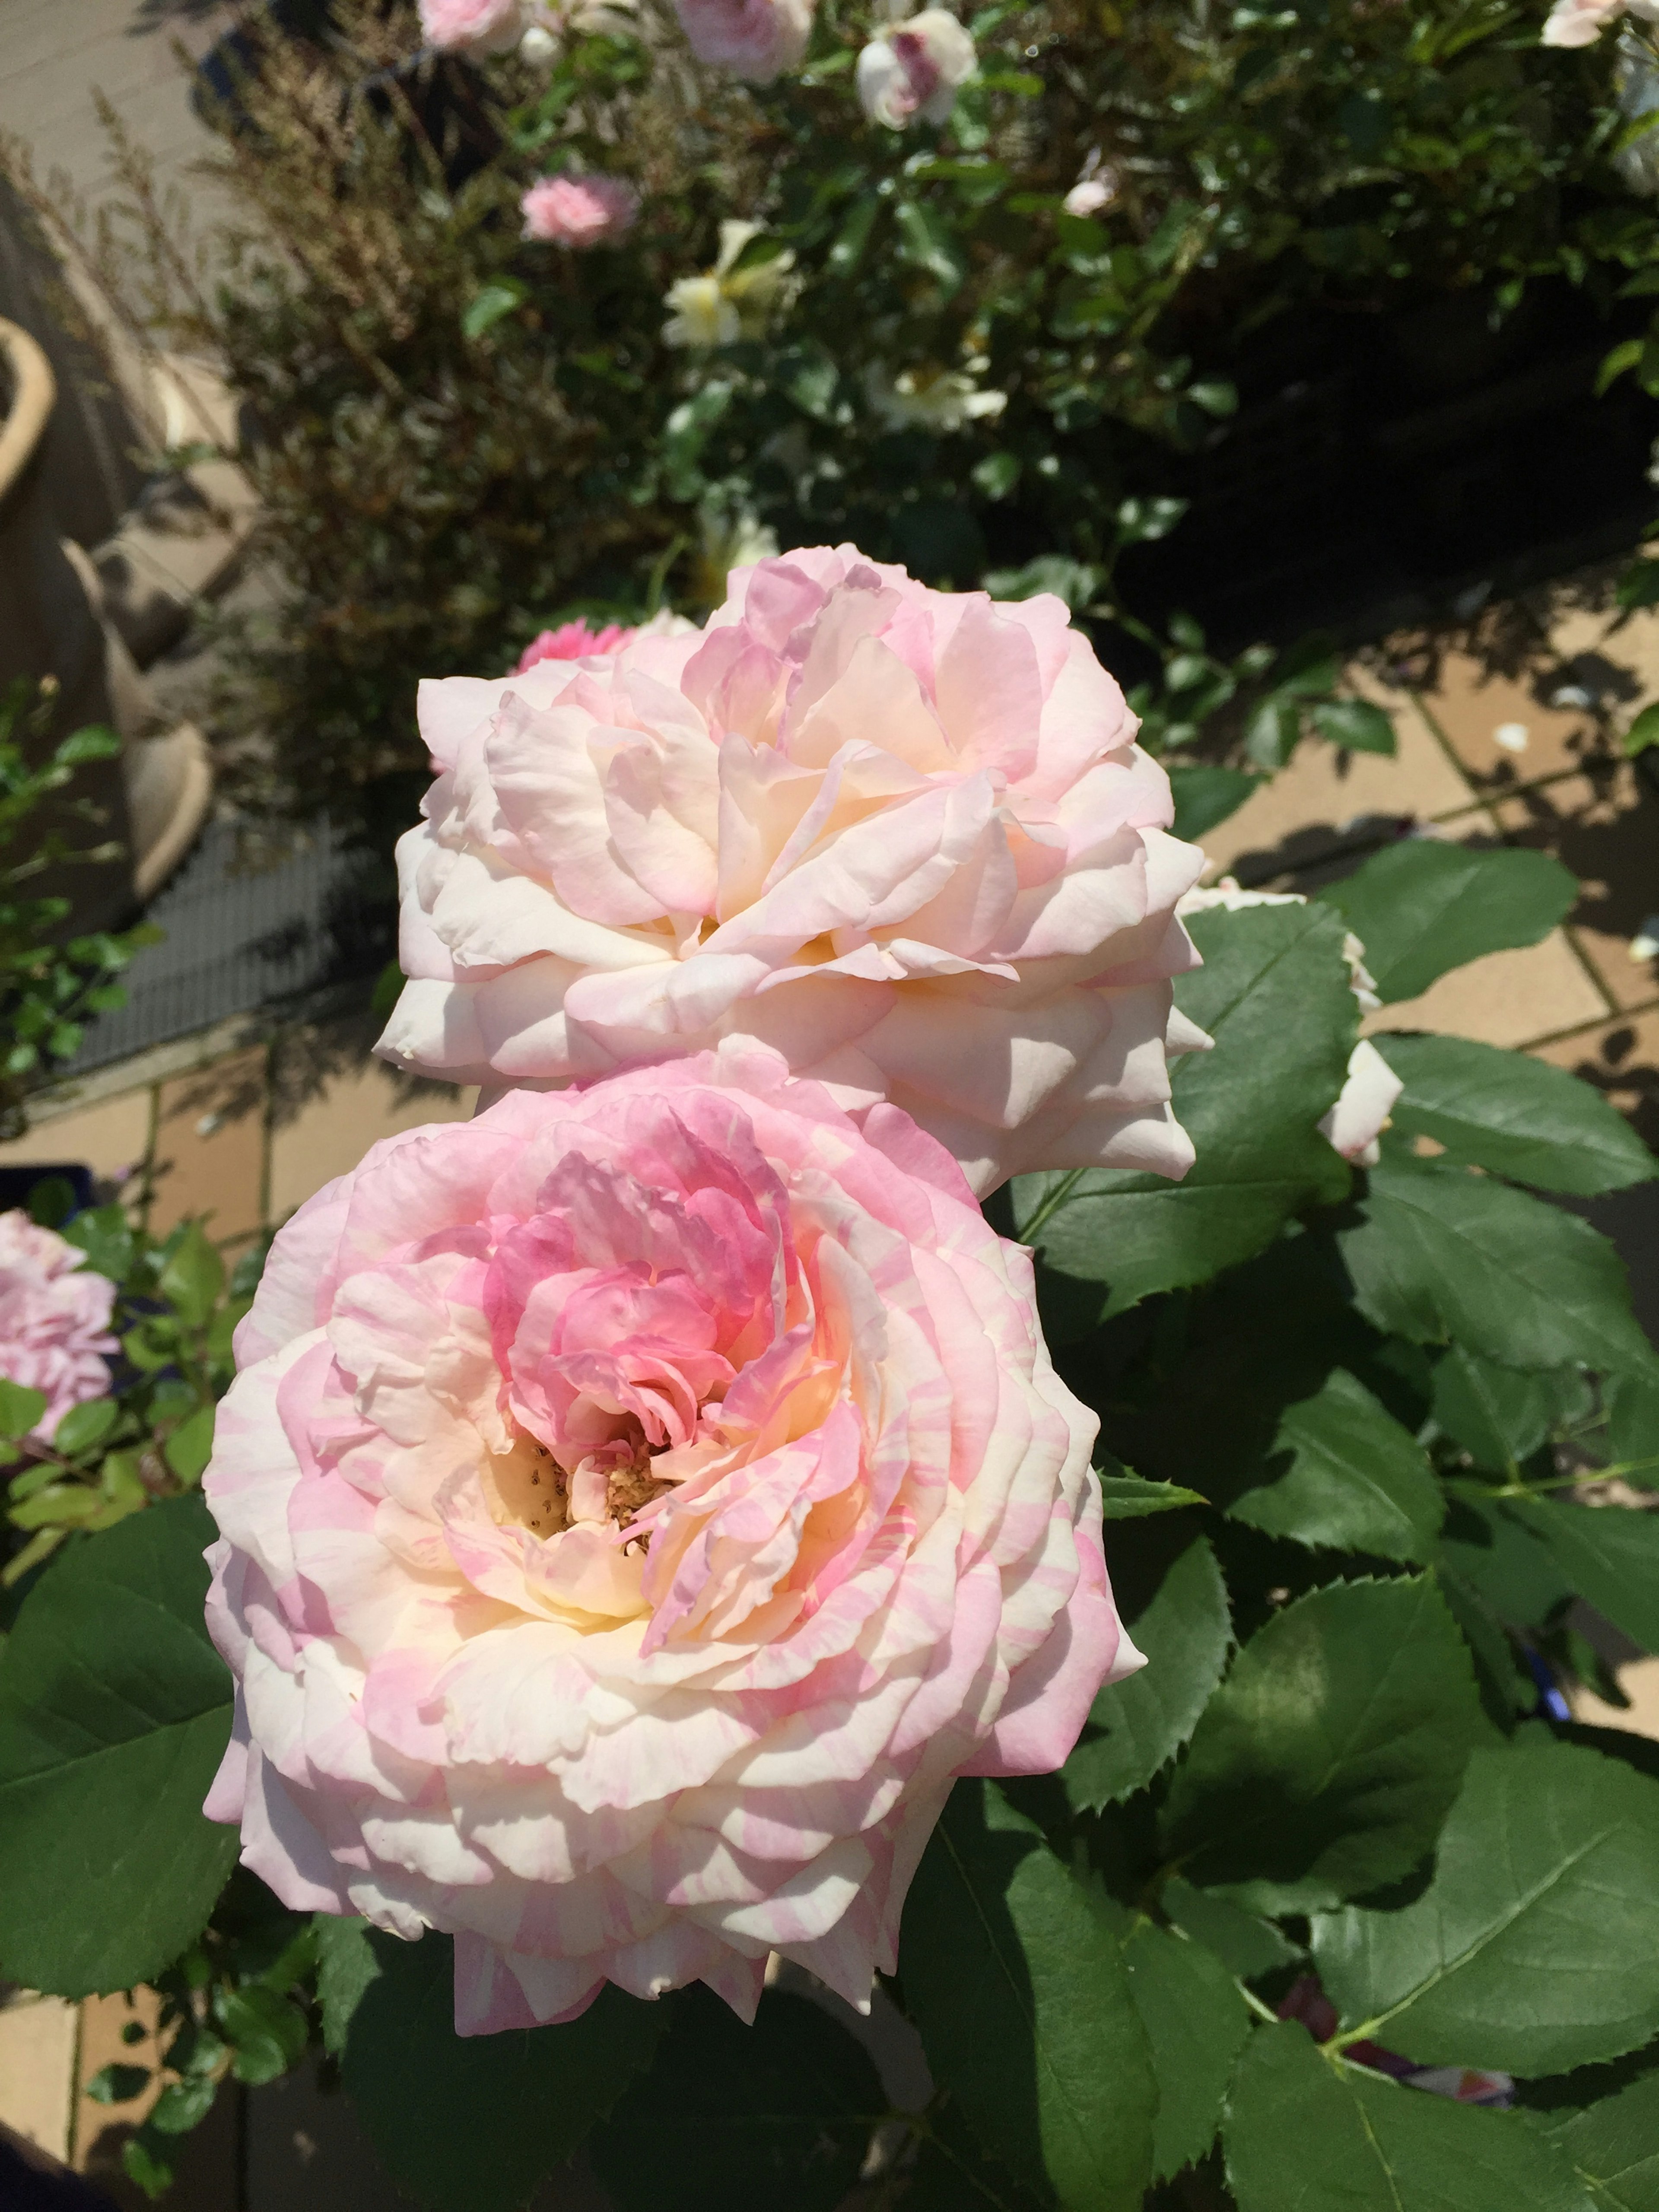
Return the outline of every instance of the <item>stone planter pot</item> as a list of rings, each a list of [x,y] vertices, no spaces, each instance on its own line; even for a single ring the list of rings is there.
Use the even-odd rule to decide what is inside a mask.
[[[122,756],[82,769],[71,790],[101,808],[105,820],[99,832],[62,815],[56,824],[77,845],[107,837],[123,844],[128,858],[114,865],[66,866],[37,880],[40,894],[68,896],[74,906],[68,933],[118,926],[154,891],[186,851],[205,813],[211,791],[210,770],[201,735],[190,726],[159,736],[143,681],[121,641],[104,617],[102,587],[89,557],[55,528],[43,467],[42,439],[57,400],[56,381],[44,350],[19,325],[0,320],[0,689],[19,678],[57,677],[59,688],[49,741],[92,722],[111,725],[125,740]]]

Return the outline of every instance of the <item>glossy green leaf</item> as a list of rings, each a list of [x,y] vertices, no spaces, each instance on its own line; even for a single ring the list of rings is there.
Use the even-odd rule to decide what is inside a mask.
[[[1102,1285],[1097,1302],[1087,1300],[1088,1319],[1123,1310],[1152,1292],[1201,1281],[1263,1248],[1291,1214],[1310,1203],[1334,1201],[1346,1191],[1349,1170],[1316,1129],[1343,1085],[1357,1018],[1336,919],[1316,905],[1201,913],[1190,925],[1206,966],[1177,980],[1177,1005],[1215,1039],[1212,1051],[1182,1057],[1173,1070],[1175,1110],[1194,1141],[1198,1158],[1182,1182],[1123,1170],[1094,1170],[1017,1177],[1012,1190],[1018,1234],[1037,1246],[1048,1267],[1080,1284]]]
[[[1152,2166],[1154,2179],[1167,2179],[1206,2154],[1213,2141],[1233,2064],[1250,2031],[1250,2014],[1230,1973],[1211,1950],[1142,1919],[1138,1921],[1122,1946],[1133,1997],[1147,2034],[1158,2092]]]
[[[564,2164],[650,2059],[667,2018],[667,2005],[646,2003],[609,1984],[580,2017],[563,2025],[462,2038],[453,2033],[453,1946],[432,1930],[412,1944],[371,1929],[365,1937],[377,1970],[361,1989],[343,2028],[343,2082],[390,2174],[408,2194],[435,2212],[516,2212],[544,2179]]]
[[[1173,834],[1189,842],[1201,841],[1206,833],[1236,812],[1265,779],[1260,775],[1214,763],[1173,766],[1168,769],[1175,805]]]
[[[1632,1314],[1624,1266],[1610,1242],[1579,1218],[1490,1178],[1431,1164],[1374,1170],[1354,1224],[1338,1233],[1360,1310],[1380,1328],[1425,1344],[1455,1338],[1486,1358],[1516,1368],[1557,1369],[1577,1361],[1602,1372],[1659,1376],[1659,1360]]]
[[[1537,1059],[1468,1040],[1443,1036],[1382,1034],[1372,1042],[1406,1086],[1392,1111],[1393,1124],[1404,1136],[1434,1139],[1455,1162],[1474,1164],[1510,1179],[1548,1190],[1588,1195],[1630,1186],[1659,1174],[1659,1164],[1626,1119],[1598,1091],[1573,1075]]]
[[[161,1972],[199,1931],[238,1853],[235,1830],[205,1820],[200,1808],[229,1738],[232,1678],[208,1639],[202,1613],[209,1576],[201,1552],[217,1532],[198,1498],[159,1504],[75,1545],[29,1592],[0,1659],[0,1966],[15,1981],[69,1996],[121,1989]]]
[[[1049,1850],[1036,1826],[1015,1813],[992,1784],[959,1781],[924,1855],[904,1905],[900,1972],[908,2008],[921,2031],[935,2080],[955,2094],[971,2130],[1021,2182],[1054,2197],[1063,2212],[1139,2212],[1151,2170],[1156,2090],[1147,2045],[1119,1944],[1103,1903]]]
[[[1473,1747],[1487,1735],[1467,1646],[1431,1582],[1419,1577],[1334,1584],[1310,1593],[1274,1613],[1246,1644],[1201,1717],[1170,1789],[1163,1821],[1165,1844],[1194,1884],[1228,1887],[1238,1901],[1258,1911],[1306,1909],[1371,1891],[1410,1872],[1429,1852]]]
[[[289,2000],[271,1989],[252,1983],[220,1994],[215,2006],[216,2017],[226,2039],[234,2049],[234,2070],[238,2080],[249,2086],[258,2086],[282,2076],[303,2057],[309,2033],[304,2014]]]
[[[484,335],[495,324],[516,310],[528,295],[526,287],[518,279],[507,277],[483,285],[470,301],[460,319],[464,337],[474,341]]]
[[[1589,2187],[1598,2212],[1659,2212],[1659,2072],[1649,2072],[1614,2094],[1593,2104],[1548,2133],[1577,2178]]]
[[[1248,1912],[1220,1893],[1200,1891],[1177,1875],[1164,1882],[1161,1902],[1170,1919],[1182,1932],[1215,1954],[1231,1975],[1250,1982],[1302,1960],[1305,1954],[1269,1921]]]
[[[1659,1377],[1619,1376],[1603,1387],[1608,1414],[1607,1445],[1613,1461],[1629,1481],[1659,1489]]]
[[[1613,1504],[1592,1508],[1552,1498],[1506,1500],[1510,1512],[1544,1544],[1571,1587],[1648,1653],[1659,1653],[1659,1515]]]
[[[162,1268],[158,1286],[162,1297],[171,1304],[186,1327],[198,1328],[205,1325],[225,1285],[222,1261],[198,1222],[189,1223]]]
[[[1313,1953],[1321,1979],[1344,2024],[1421,2063],[1497,2067],[1522,2075],[1563,2071],[1638,2048],[1659,2032],[1659,1783],[1596,1753],[1559,1744],[1526,1745],[1477,1753],[1440,1838],[1432,1881],[1419,1899],[1390,1911],[1354,1908],[1314,1921]]]
[[[1431,1406],[1436,1422],[1481,1468],[1508,1476],[1545,1442],[1555,1423],[1581,1419],[1590,1410],[1590,1394],[1584,1378],[1577,1369],[1523,1371],[1504,1367],[1455,1343],[1434,1364]]]
[[[1311,709],[1311,719],[1321,735],[1337,748],[1388,756],[1395,755],[1397,746],[1393,719],[1385,709],[1368,701],[1342,699],[1317,704]]]
[[[714,1993],[698,1984],[678,1997],[653,2064],[592,2139],[592,2161],[617,2212],[726,2212],[736,2204],[756,2212],[834,2212],[857,2181],[874,2126],[888,2107],[875,2068],[861,2045],[820,2007],[801,1995],[774,1990],[763,1996],[753,2027],[745,2026]]]
[[[1377,2075],[1323,2057],[1299,2023],[1288,2022],[1257,2032],[1246,2050],[1230,2089],[1224,2132],[1227,2178],[1240,2212],[1595,2212],[1592,2201],[1557,2148],[1517,2115],[1489,2111],[1398,2085]]]
[[[1499,1620],[1516,1629],[1537,1627],[1571,1596],[1571,1583],[1545,1544],[1512,1509],[1514,1501],[1495,1497],[1486,1487],[1474,1482],[1454,1480],[1445,1484],[1449,1506],[1438,1545],[1440,1560],[1471,1585]]]
[[[6,1377],[0,1377],[0,1437],[10,1441],[19,1439],[33,1429],[46,1413],[49,1401],[44,1392],[17,1383]]]
[[[1335,1368],[1315,1394],[1285,1407],[1262,1471],[1269,1479],[1232,1496],[1226,1509],[1231,1517],[1305,1545],[1364,1552],[1419,1564],[1431,1559],[1443,1509],[1442,1494],[1422,1447],[1352,1375]]]
[[[1528,850],[1480,851],[1421,837],[1385,847],[1355,872],[1317,895],[1340,913],[1365,947],[1365,962],[1381,1000],[1388,1004],[1416,997],[1442,974],[1492,951],[1538,942],[1562,921],[1577,899],[1577,884],[1571,872],[1549,855]]]
[[[70,1407],[60,1419],[52,1437],[54,1448],[69,1458],[78,1458],[92,1451],[110,1435],[119,1418],[120,1407],[113,1399],[106,1397],[87,1401]]]
[[[1172,1483],[1152,1481],[1133,1475],[1097,1474],[1105,1521],[1139,1518],[1206,1502],[1197,1492]]]
[[[142,2094],[149,2086],[152,2072],[149,2067],[114,2063],[102,2066],[86,2084],[83,2094],[100,2104],[113,2105],[130,2101]]]
[[[189,1486],[198,1480],[211,1457],[216,1407],[210,1403],[202,1406],[168,1435],[161,1452],[168,1468],[180,1481]]]
[[[1111,1566],[1115,1591],[1125,1626],[1148,1662],[1145,1668],[1101,1691],[1060,1777],[1069,1801],[1079,1810],[1095,1811],[1144,1787],[1187,1741],[1223,1672],[1232,1638],[1226,1590],[1209,1542],[1183,1528],[1170,1533],[1138,1530],[1139,1543],[1111,1541]]]

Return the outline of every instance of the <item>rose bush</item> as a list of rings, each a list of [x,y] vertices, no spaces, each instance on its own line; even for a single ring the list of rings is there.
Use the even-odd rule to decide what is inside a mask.
[[[574,2016],[608,1978],[643,1997],[702,1978],[750,2018],[774,1948],[862,2004],[877,1967],[893,1968],[903,1893],[955,1776],[1048,1771],[1064,1761],[1100,1684],[1138,1663],[1111,1606],[1088,1451],[1097,1423],[1055,1380],[1036,1323],[1028,1256],[987,1228],[954,1163],[890,1106],[853,1120],[771,1052],[731,1047],[554,1097],[516,1091],[473,1121],[395,1136],[303,1207],[276,1240],[238,1351],[204,1490],[221,1528],[209,1618],[240,1682],[236,1731],[209,1810],[242,1826],[244,1859],[290,1906],[357,1912],[401,1935],[455,1934],[457,2026],[474,2033]]]
[[[45,1444],[71,1407],[107,1395],[112,1382],[106,1358],[120,1348],[109,1327],[115,1285],[84,1266],[84,1254],[19,1210],[0,1212],[0,1377],[46,1397],[46,1407],[27,1433]]]
[[[1173,907],[1202,866],[1202,854],[1171,837],[1168,777],[1133,746],[1134,719],[1060,601],[938,593],[845,549],[799,551],[735,576],[732,598],[701,634],[641,639],[598,664],[544,663],[509,679],[450,678],[422,686],[422,732],[440,771],[418,826],[399,842],[404,988],[379,1049],[402,1066],[459,1081],[553,1085],[597,1076],[637,1056],[695,1051],[727,1033],[757,1036],[854,1103],[889,1097],[953,1152],[981,1194],[1027,1166],[1118,1165],[1180,1175],[1192,1153],[1170,1109],[1166,1055],[1202,1041],[1172,1008],[1170,979],[1194,959]]]

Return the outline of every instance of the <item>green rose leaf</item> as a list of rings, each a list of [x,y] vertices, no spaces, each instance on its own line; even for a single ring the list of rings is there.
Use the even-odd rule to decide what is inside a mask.
[[[1195,1885],[1227,1887],[1238,1902],[1258,1911],[1305,1909],[1370,1891],[1407,1873],[1429,1852],[1474,1746],[1487,1735],[1468,1651],[1443,1601],[1427,1578],[1338,1583],[1310,1593],[1272,1616],[1247,1644],[1203,1714],[1170,1791],[1164,1814],[1164,1843]]]
[[[69,1458],[78,1458],[92,1451],[109,1436],[119,1419],[120,1407],[115,1400],[107,1397],[86,1401],[70,1408],[59,1420],[52,1437],[54,1448]]]
[[[1250,2014],[1229,1972],[1211,1951],[1141,1918],[1122,1946],[1133,1996],[1150,2045],[1158,2093],[1152,2164],[1154,2179],[1167,2179],[1206,2155],[1214,2138],[1234,2063],[1250,2031]]]
[[[1489,2066],[1526,2076],[1565,2070],[1635,2050],[1659,2032],[1659,1784],[1615,1760],[1565,1745],[1528,1744],[1477,1753],[1441,1835],[1433,1878],[1420,1898],[1392,1911],[1354,1908],[1314,1920],[1313,1954],[1321,1978],[1347,2031],[1362,2033],[1420,2063]]]
[[[1177,1875],[1164,1882],[1162,1905],[1176,1926],[1196,1942],[1205,1945],[1238,1979],[1251,1981],[1304,1960],[1304,1953],[1288,1940],[1273,1923],[1249,1913],[1218,1893],[1199,1891]]]
[[[1342,699],[1314,705],[1310,716],[1321,736],[1340,749],[1394,756],[1398,749],[1393,719],[1385,709],[1368,701]]]
[[[641,2002],[608,1983],[584,2014],[563,2025],[460,2039],[453,2027],[453,1945],[431,1930],[412,1944],[371,1929],[360,1937],[373,1955],[374,1974],[332,1962],[337,1978],[362,1982],[347,2022],[336,2016],[330,2033],[343,2040],[342,2081],[393,2179],[419,2202],[441,2212],[515,2212],[543,2179],[568,2161],[596,2120],[610,2111],[635,2074],[647,2065],[666,2021],[666,2006]]]
[[[1205,834],[1236,812],[1266,778],[1250,771],[1213,764],[1174,765],[1168,769],[1175,805],[1173,834],[1189,842],[1200,841]]]
[[[164,1264],[158,1283],[159,1291],[187,1328],[200,1328],[206,1324],[224,1287],[224,1264],[198,1221],[190,1222]]]
[[[217,1533],[204,1504],[194,1497],[158,1504],[68,1550],[27,1595],[0,1660],[0,1966],[17,1982],[70,1997],[123,1989],[161,1972],[199,1932],[238,1854],[235,1830],[205,1820],[200,1808],[229,1738],[232,1678],[208,1638],[202,1612],[209,1576],[201,1552]]]
[[[1419,1564],[1431,1559],[1444,1507],[1441,1492],[1425,1454],[1414,1438],[1353,1376],[1336,1368],[1315,1394],[1285,1407],[1261,1472],[1271,1478],[1234,1496],[1226,1509],[1231,1517],[1308,1546],[1358,1551]]]
[[[1479,1467],[1510,1476],[1545,1441],[1555,1423],[1580,1418],[1589,1410],[1591,1395],[1579,1370],[1520,1371],[1482,1358],[1462,1345],[1453,1345],[1434,1366],[1431,1405],[1435,1419]]]
[[[1103,1518],[1107,1521],[1139,1518],[1206,1502],[1199,1493],[1173,1483],[1150,1480],[1131,1474],[1099,1474],[1097,1478],[1101,1490]]]
[[[1456,1339],[1485,1358],[1518,1368],[1557,1369],[1577,1361],[1602,1372],[1659,1377],[1659,1360],[1632,1314],[1624,1267],[1610,1242],[1578,1218],[1486,1176],[1429,1163],[1373,1170],[1355,1224],[1338,1231],[1338,1239],[1361,1310],[1380,1328],[1424,1344]]]
[[[1552,2139],[1578,2179],[1589,2186],[1598,2212],[1659,2212],[1659,2072],[1650,2072],[1548,2130]]]
[[[1553,1191],[1591,1195],[1644,1182],[1659,1172],[1659,1164],[1620,1113],[1588,1084],[1545,1062],[1480,1042],[1449,1036],[1384,1034],[1372,1042],[1406,1086],[1392,1111],[1393,1126],[1404,1136],[1432,1138],[1455,1163],[1476,1164],[1510,1179]]]
[[[216,1411],[216,1406],[208,1402],[189,1415],[167,1437],[162,1449],[164,1460],[175,1476],[187,1486],[198,1481],[211,1456]]]
[[[1390,1003],[1417,997],[1442,974],[1492,951],[1538,943],[1563,920],[1577,898],[1577,881],[1559,862],[1540,853],[1522,850],[1476,851],[1426,838],[1404,841],[1377,852],[1352,875],[1317,895],[1341,915],[1365,946],[1365,961],[1381,1000]]]
[[[916,1873],[904,1910],[900,1971],[908,2008],[921,2031],[935,2079],[954,2093],[974,2133],[1020,2182],[1057,2202],[1062,2212],[1139,2212],[1150,2175],[1157,2092],[1146,2038],[1109,1910],[1048,1848],[1036,1826],[1014,1812],[992,1784],[958,1781]]]
[[[1505,1500],[1510,1511],[1545,1545],[1572,1588],[1647,1652],[1659,1652],[1659,1516],[1613,1504],[1593,1508],[1551,1498]]]
[[[1200,1282],[1265,1247],[1287,1218],[1308,1204],[1335,1202],[1346,1192],[1350,1172],[1316,1128],[1342,1087],[1358,1016],[1341,950],[1343,930],[1338,919],[1316,904],[1200,914],[1190,925],[1206,964],[1176,981],[1176,1004],[1215,1040],[1212,1052],[1183,1055],[1173,1071],[1174,1109],[1196,1146],[1196,1163],[1182,1182],[1128,1170],[1084,1170],[1018,1176],[1012,1188],[1017,1235],[1038,1248],[1047,1267],[1074,1285],[1075,1323],[1085,1328],[1156,1291]]]
[[[1341,2207],[1343,2212],[1596,2212],[1591,2199],[1558,2149],[1518,2116],[1485,2110],[1402,2087],[1364,2069],[1324,2057],[1298,2023],[1285,2023],[1255,2034],[1231,2084],[1224,2132],[1227,2177],[1240,2212],[1291,2212],[1291,2208]]]
[[[28,1434],[45,1416],[49,1401],[45,1393],[0,1376],[0,1438],[13,1442]]]
[[[1438,1547],[1440,1561],[1471,1586],[1499,1621],[1513,1628],[1529,1629],[1542,1624],[1572,1595],[1571,1586],[1546,1545],[1512,1508],[1516,1501],[1498,1498],[1478,1483],[1454,1480],[1445,1485],[1449,1507]]]
[[[1133,1544],[1114,1534],[1110,1563],[1116,1600],[1126,1629],[1149,1663],[1143,1669],[1102,1689],[1060,1778],[1074,1810],[1095,1812],[1145,1786],[1188,1740],[1224,1668],[1232,1638],[1226,1590],[1209,1542],[1184,1528],[1138,1531]]]
[[[872,2133],[889,2103],[863,2046],[815,2002],[798,1994],[773,1990],[763,1996],[753,2027],[744,2026],[723,2001],[699,1984],[677,1996],[654,2063],[592,2141],[592,2163],[618,2212],[728,2212],[732,2206],[789,2208],[789,2212],[833,2212],[856,2183]]]

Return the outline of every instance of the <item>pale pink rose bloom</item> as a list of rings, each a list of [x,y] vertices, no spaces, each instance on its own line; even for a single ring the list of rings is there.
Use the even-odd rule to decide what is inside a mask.
[[[638,217],[641,202],[637,190],[625,179],[601,173],[545,176],[535,181],[521,197],[524,238],[580,250],[614,242],[628,233]]]
[[[1367,1167],[1376,1165],[1381,1157],[1379,1143],[1404,1085],[1370,1042],[1362,1039],[1352,1048],[1344,1086],[1335,1103],[1317,1125],[1322,1135],[1347,1161]],[[1235,911],[1255,906],[1307,902],[1303,895],[1267,893],[1243,890],[1232,878],[1224,878],[1214,886],[1190,890],[1181,900],[1177,911],[1185,915],[1219,907]],[[1364,1012],[1379,1006],[1371,978],[1364,966],[1364,947],[1352,932],[1346,933],[1343,949],[1355,995]]]
[[[1540,43],[1547,46],[1568,48],[1583,47],[1597,40],[1602,31],[1625,10],[1626,0],[1555,0],[1540,35]]]
[[[49,1443],[59,1421],[75,1405],[108,1395],[112,1381],[105,1357],[119,1350],[118,1340],[108,1332],[116,1287],[108,1279],[85,1267],[85,1255],[54,1231],[37,1225],[21,1209],[0,1212],[0,1377],[46,1394],[47,1408],[29,1435],[36,1443]]]
[[[814,13],[812,0],[675,0],[676,12],[694,54],[703,63],[726,70],[747,82],[766,84],[800,61],[809,43]]]
[[[890,1097],[953,1152],[979,1193],[1028,1168],[1103,1165],[1184,1173],[1192,1147],[1171,1114],[1166,1054],[1204,1042],[1172,1009],[1170,977],[1197,963],[1173,906],[1203,866],[1203,854],[1167,834],[1173,804],[1165,772],[1133,746],[1136,720],[1058,598],[1012,603],[934,591],[848,548],[803,550],[732,572],[729,599],[701,634],[642,637],[602,663],[543,662],[520,677],[427,682],[420,689],[421,730],[439,770],[418,826],[400,840],[400,963],[408,981],[378,1050],[400,1065],[458,1081],[551,1086],[744,1033],[771,1043],[851,1106]]]
[[[952,112],[958,86],[974,74],[976,57],[971,33],[947,10],[933,7],[892,26],[862,50],[856,66],[856,87],[862,108],[869,118],[896,131],[919,116],[941,125]]]
[[[1099,1686],[1143,1663],[1117,1620],[1102,1554],[1100,1498],[1088,1459],[1097,1420],[1056,1378],[1042,1340],[1029,1254],[989,1230],[950,1157],[890,1105],[850,1118],[773,1053],[743,1042],[555,1096],[515,1091],[472,1121],[398,1133],[303,1206],[278,1235],[235,1347],[240,1372],[222,1407],[205,1492],[223,1535],[210,1549],[210,1628],[238,1679],[235,1729],[206,1809],[241,1826],[243,1859],[293,1908],[357,1914],[406,1937],[429,1925],[454,1934],[456,2027],[471,2034],[574,2017],[611,1980],[641,1998],[701,1978],[750,2019],[773,1949],[862,2005],[877,1968],[893,1968],[904,1892],[955,1777],[1046,1772],[1067,1757]]]
[[[520,0],[420,0],[419,16],[425,42],[441,50],[468,53],[504,52],[518,43],[531,17]]]

